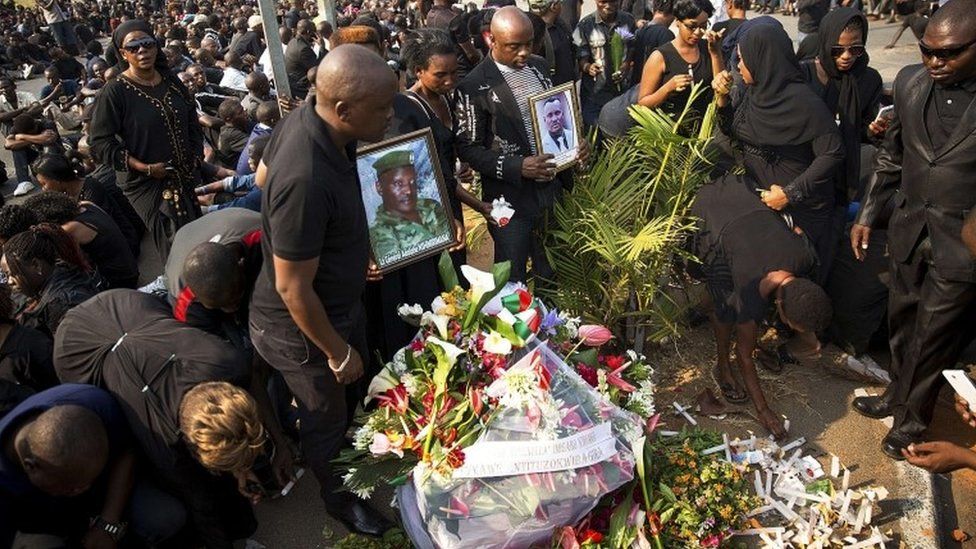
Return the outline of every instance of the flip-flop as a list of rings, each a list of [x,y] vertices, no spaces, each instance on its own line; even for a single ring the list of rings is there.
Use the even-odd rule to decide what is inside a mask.
[[[721,382],[718,373],[717,367],[713,367],[712,372],[713,381],[716,383],[724,399],[731,404],[744,404],[750,400],[748,393],[744,390],[739,390],[742,392],[736,392],[736,388],[734,384]]]

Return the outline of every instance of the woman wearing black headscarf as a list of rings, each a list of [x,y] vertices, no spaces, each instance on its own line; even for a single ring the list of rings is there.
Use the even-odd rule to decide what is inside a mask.
[[[760,198],[770,208],[790,215],[796,225],[803,230],[815,247],[823,265],[827,263],[833,250],[831,223],[835,201],[834,176],[844,157],[843,144],[833,117],[819,97],[807,86],[793,52],[791,40],[781,26],[766,25],[753,28],[739,42],[739,71],[747,88],[738,105],[730,105],[728,96],[731,79],[727,72],[717,76],[713,84],[719,103],[721,129],[739,145],[747,173],[761,188]],[[821,281],[826,277],[826,272],[819,272]]]
[[[90,146],[93,153],[101,162],[127,174],[120,184],[126,196],[145,224],[151,243],[161,262],[165,262],[173,236],[179,228],[200,216],[193,189],[200,184],[199,167],[203,149],[203,136],[197,118],[195,103],[182,83],[170,73],[149,25],[143,20],[129,20],[120,25],[113,34],[113,44],[122,53],[120,76],[106,84],[99,96],[94,111],[91,127]]]
[[[814,92],[821,97],[831,113],[835,114],[844,144],[845,162],[836,179],[836,198],[838,206],[846,206],[848,201],[860,195],[864,189],[859,185],[860,173],[860,149],[862,143],[870,143],[871,139],[883,134],[884,128],[877,124],[872,124],[878,112],[882,91],[882,79],[876,70],[868,66],[869,58],[865,49],[868,30],[867,20],[859,10],[847,7],[840,7],[830,12],[822,21],[820,26],[818,51],[816,59],[801,63],[801,69],[808,84]]]

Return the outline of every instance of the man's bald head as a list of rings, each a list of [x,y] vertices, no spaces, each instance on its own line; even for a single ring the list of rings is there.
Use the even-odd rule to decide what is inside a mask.
[[[104,468],[108,458],[109,446],[105,427],[98,415],[86,408],[75,405],[61,405],[48,409],[35,418],[26,428],[23,436],[19,436],[16,449],[31,483],[44,492],[59,496],[77,495],[88,489]]]
[[[317,110],[324,120],[351,140],[377,141],[381,138],[392,116],[392,101],[397,89],[397,81],[395,75],[377,53],[359,45],[347,44],[336,47],[323,60],[318,67],[315,81]]]
[[[245,77],[245,87],[256,96],[260,98],[268,97],[267,96],[270,90],[270,83],[268,77],[264,74],[254,70]]]
[[[504,65],[519,69],[525,67],[532,50],[534,39],[534,31],[532,23],[528,16],[516,7],[509,6],[500,9],[493,15],[490,26],[491,36],[491,53],[494,60]]]
[[[953,0],[938,9],[930,20],[920,43],[923,60],[930,77],[939,85],[949,85],[976,78],[976,0]]]

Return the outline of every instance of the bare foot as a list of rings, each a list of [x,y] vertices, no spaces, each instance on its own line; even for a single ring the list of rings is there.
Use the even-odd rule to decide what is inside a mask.
[[[783,418],[767,407],[764,411],[758,411],[758,420],[777,440],[782,439],[786,434]]]
[[[737,404],[748,401],[748,394],[738,383],[731,370],[730,363],[718,362],[713,370],[713,377],[723,396],[729,403]]]

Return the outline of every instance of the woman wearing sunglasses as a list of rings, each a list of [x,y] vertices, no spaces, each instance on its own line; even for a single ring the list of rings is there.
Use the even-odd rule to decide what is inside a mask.
[[[644,64],[638,92],[638,104],[651,108],[659,108],[676,120],[682,114],[690,99],[692,86],[698,83],[703,85],[703,93],[697,96],[683,124],[685,128],[693,127],[687,122],[701,118],[713,96],[711,85],[713,77],[724,69],[721,51],[721,35],[708,30],[708,20],[714,10],[710,2],[703,0],[676,0],[673,10],[678,28],[678,35],[671,41],[657,48]]]
[[[126,174],[119,185],[146,226],[159,259],[165,263],[173,236],[178,229],[201,215],[193,189],[200,185],[199,165],[202,158],[203,138],[196,111],[196,103],[185,87],[168,69],[165,55],[160,52],[150,26],[143,20],[129,20],[119,26],[113,34],[113,45],[120,51],[119,77],[107,83],[98,97],[91,126],[90,145],[93,154],[103,162]]]
[[[868,31],[867,19],[860,10],[841,6],[825,16],[820,24],[818,53],[816,58],[802,63],[801,68],[808,84],[821,98],[835,117],[844,143],[845,157],[844,169],[839,171],[836,182],[836,206],[845,210],[849,200],[858,199],[864,192],[860,183],[860,151],[862,143],[868,144],[883,136],[886,122],[882,119],[875,121],[879,110],[883,86],[880,74],[869,66],[869,57],[865,50]]]

